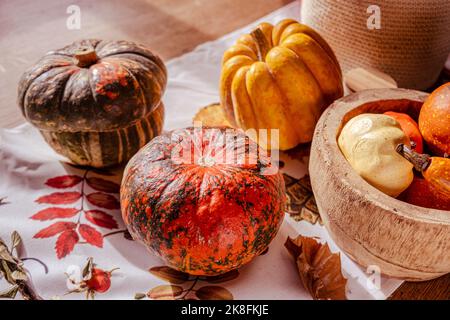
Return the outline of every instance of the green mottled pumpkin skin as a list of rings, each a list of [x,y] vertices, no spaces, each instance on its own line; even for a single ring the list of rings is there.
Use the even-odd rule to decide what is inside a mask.
[[[167,71],[161,59],[144,46],[129,41],[104,41],[92,39],[78,41],[61,49],[49,52],[24,73],[19,83],[18,94],[18,103],[26,119],[39,129],[49,144],[58,152],[66,156],[76,164],[100,167],[113,165],[126,161],[143,145],[161,132],[162,115],[164,114],[163,106],[160,102],[167,82]],[[84,48],[94,51],[96,58],[91,64],[84,65],[80,64],[77,54]],[[100,148],[94,146],[101,142]]]
[[[49,145],[56,151],[78,165],[90,166],[98,168],[112,166],[128,161],[135,153],[149,141],[162,132],[164,119],[164,106],[162,101],[159,106],[147,116],[140,119],[128,127],[109,131],[81,131],[77,132],[40,130],[40,132]]]
[[[285,194],[284,180],[279,171],[269,174],[264,174],[271,166],[269,158],[262,154],[258,146],[240,131],[228,128],[235,135],[236,140],[225,134],[227,129],[199,129],[187,128],[164,134],[154,139],[144,147],[130,160],[125,171],[121,187],[121,206],[123,219],[133,237],[142,242],[153,252],[160,256],[170,267],[190,274],[210,276],[221,274],[240,267],[248,262],[265,250],[278,231],[284,216]],[[244,147],[238,149],[237,154],[253,160],[237,164],[231,164],[227,161],[220,161],[224,155],[232,156],[236,149],[231,141],[237,141]],[[190,151],[184,153],[188,157],[176,157],[181,153],[180,149]],[[223,138],[227,143],[219,142]]]

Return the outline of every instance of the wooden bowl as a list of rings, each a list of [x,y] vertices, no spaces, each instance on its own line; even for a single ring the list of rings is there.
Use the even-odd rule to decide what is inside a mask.
[[[377,89],[357,92],[334,102],[324,113],[317,124],[312,143],[309,168],[312,186],[321,216],[333,240],[354,260],[362,266],[377,265],[383,274],[407,280],[419,281],[432,279],[450,272],[450,211],[423,208],[400,201],[381,192],[370,185],[355,172],[342,154],[337,143],[337,139],[343,126],[351,118],[362,113],[382,113],[388,110],[407,113],[416,119],[427,93],[403,89]]]

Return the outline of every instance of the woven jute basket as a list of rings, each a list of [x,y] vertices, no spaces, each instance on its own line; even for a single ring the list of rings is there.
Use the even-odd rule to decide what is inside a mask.
[[[437,79],[450,51],[450,0],[379,0],[375,1],[351,0],[346,1],[332,0],[302,0],[302,22],[316,29],[328,42],[334,50],[344,71],[357,67],[372,67],[380,70],[392,76],[397,82],[400,87],[424,90],[432,86]],[[369,29],[366,22],[373,13],[367,9],[372,5],[377,5],[380,10],[380,29]]]

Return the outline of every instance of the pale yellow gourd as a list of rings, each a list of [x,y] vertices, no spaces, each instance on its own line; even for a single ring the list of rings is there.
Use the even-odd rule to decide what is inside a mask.
[[[410,145],[410,141],[401,128],[399,123],[394,119],[386,115],[378,114],[361,114],[348,121],[342,130],[337,141],[343,154],[356,172],[369,183],[381,191],[391,196],[396,197],[410,185],[413,179],[413,165],[406,160],[396,152],[397,145],[401,144]]]

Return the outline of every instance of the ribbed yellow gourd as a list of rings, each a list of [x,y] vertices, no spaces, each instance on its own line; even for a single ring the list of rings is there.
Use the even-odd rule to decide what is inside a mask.
[[[343,95],[342,76],[339,64],[332,50],[323,38],[312,29],[291,19],[285,19],[274,26],[268,23],[262,23],[252,33],[243,35],[224,53],[220,85],[221,104],[230,123],[245,130],[252,129],[279,129],[279,150],[286,150],[294,147],[298,144],[311,141],[316,123],[324,109],[333,101]]]

